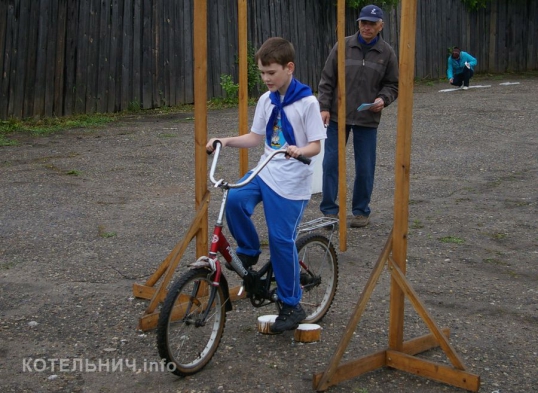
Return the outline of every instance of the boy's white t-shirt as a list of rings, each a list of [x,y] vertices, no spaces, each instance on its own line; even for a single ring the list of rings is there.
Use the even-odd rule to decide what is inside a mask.
[[[259,174],[262,180],[281,197],[293,200],[308,200],[311,196],[311,189],[314,161],[316,157],[312,158],[310,166],[292,158],[286,159],[285,155],[276,155]],[[284,107],[287,118],[293,128],[297,148],[304,147],[310,142],[326,139],[326,130],[321,117],[319,105],[316,97],[311,95]],[[266,136],[266,126],[271,116],[274,106],[270,100],[270,92],[268,91],[261,96],[257,104],[251,130],[257,134]],[[264,151],[259,162],[263,162],[267,156],[277,149],[285,149],[288,145],[276,129],[272,140],[275,146],[269,146],[265,138]]]

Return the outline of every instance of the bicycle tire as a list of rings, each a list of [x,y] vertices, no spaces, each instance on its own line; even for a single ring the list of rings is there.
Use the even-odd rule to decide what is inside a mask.
[[[307,315],[303,323],[315,323],[319,321],[326,315],[332,304],[337,289],[338,281],[338,259],[336,251],[332,243],[325,236],[315,233],[311,233],[299,237],[296,242],[296,246],[300,261],[309,269],[309,274],[301,265],[301,282],[304,281],[303,277],[317,277],[315,283],[309,285],[302,282],[303,287],[303,295],[301,300],[301,304]]]
[[[196,373],[208,364],[219,346],[226,322],[225,297],[221,286],[210,286],[210,276],[212,272],[204,268],[188,270],[170,288],[160,311],[157,328],[157,345],[160,357],[165,361],[167,370],[179,376],[188,376]],[[199,318],[208,307],[212,308],[207,318],[202,324]],[[208,304],[211,292],[215,294],[212,304]],[[203,282],[207,285],[199,285]]]

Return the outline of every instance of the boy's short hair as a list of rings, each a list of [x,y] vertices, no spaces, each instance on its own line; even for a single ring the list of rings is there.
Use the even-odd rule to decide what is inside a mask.
[[[266,40],[255,54],[256,65],[260,61],[262,65],[267,66],[273,63],[277,63],[285,67],[290,62],[294,62],[295,51],[292,43],[280,37],[273,37]]]

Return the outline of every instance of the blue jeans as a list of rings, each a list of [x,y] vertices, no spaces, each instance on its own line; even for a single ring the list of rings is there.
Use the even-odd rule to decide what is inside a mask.
[[[350,131],[353,131],[353,142],[355,165],[355,179],[353,188],[352,205],[352,214],[355,216],[369,216],[371,211],[369,205],[373,189],[376,159],[377,128],[370,128],[350,125],[346,125],[345,129],[346,133],[346,145],[349,137]],[[338,214],[339,208],[337,203],[338,189],[338,125],[335,121],[330,121],[327,130],[327,138],[325,141],[325,149],[323,162],[322,195],[322,200],[320,205],[320,209],[323,214]]]
[[[297,229],[309,200],[289,200],[278,195],[257,176],[247,185],[241,188],[230,189],[227,200],[226,217],[228,227],[237,244],[237,252],[247,255],[254,256],[261,254],[259,237],[251,217],[257,205],[262,202],[268,230],[269,246],[272,264],[277,284],[277,294],[280,301],[291,306],[297,305],[302,297],[302,290],[300,284],[300,270],[295,241]],[[249,176],[250,172],[244,176],[242,180]]]

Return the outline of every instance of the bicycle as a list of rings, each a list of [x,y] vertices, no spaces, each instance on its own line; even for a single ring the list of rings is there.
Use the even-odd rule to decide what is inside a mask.
[[[280,305],[276,291],[276,284],[270,260],[259,269],[245,268],[223,234],[223,221],[229,189],[242,187],[247,184],[278,154],[285,154],[284,150],[277,150],[271,154],[242,182],[233,184],[214,178],[216,168],[222,146],[220,142],[216,140],[213,160],[209,177],[214,186],[222,189],[223,193],[220,209],[213,232],[209,255],[201,257],[189,265],[189,270],[184,273],[171,285],[161,308],[157,328],[157,343],[159,354],[166,363],[167,369],[179,376],[188,376],[196,373],[208,364],[219,346],[226,322],[226,312],[232,309],[228,284],[217,253],[223,257],[225,266],[239,275],[244,281],[238,295],[244,290],[252,305],[258,307],[274,304],[280,312]],[[307,315],[303,323],[315,323],[321,320],[329,310],[336,292],[338,280],[338,265],[337,254],[331,241],[338,219],[323,217],[298,225],[296,243],[301,271],[300,280],[303,291],[301,303]],[[313,232],[313,230],[330,226],[334,227],[329,237]],[[309,159],[305,157],[297,157],[305,163],[309,163]]]

